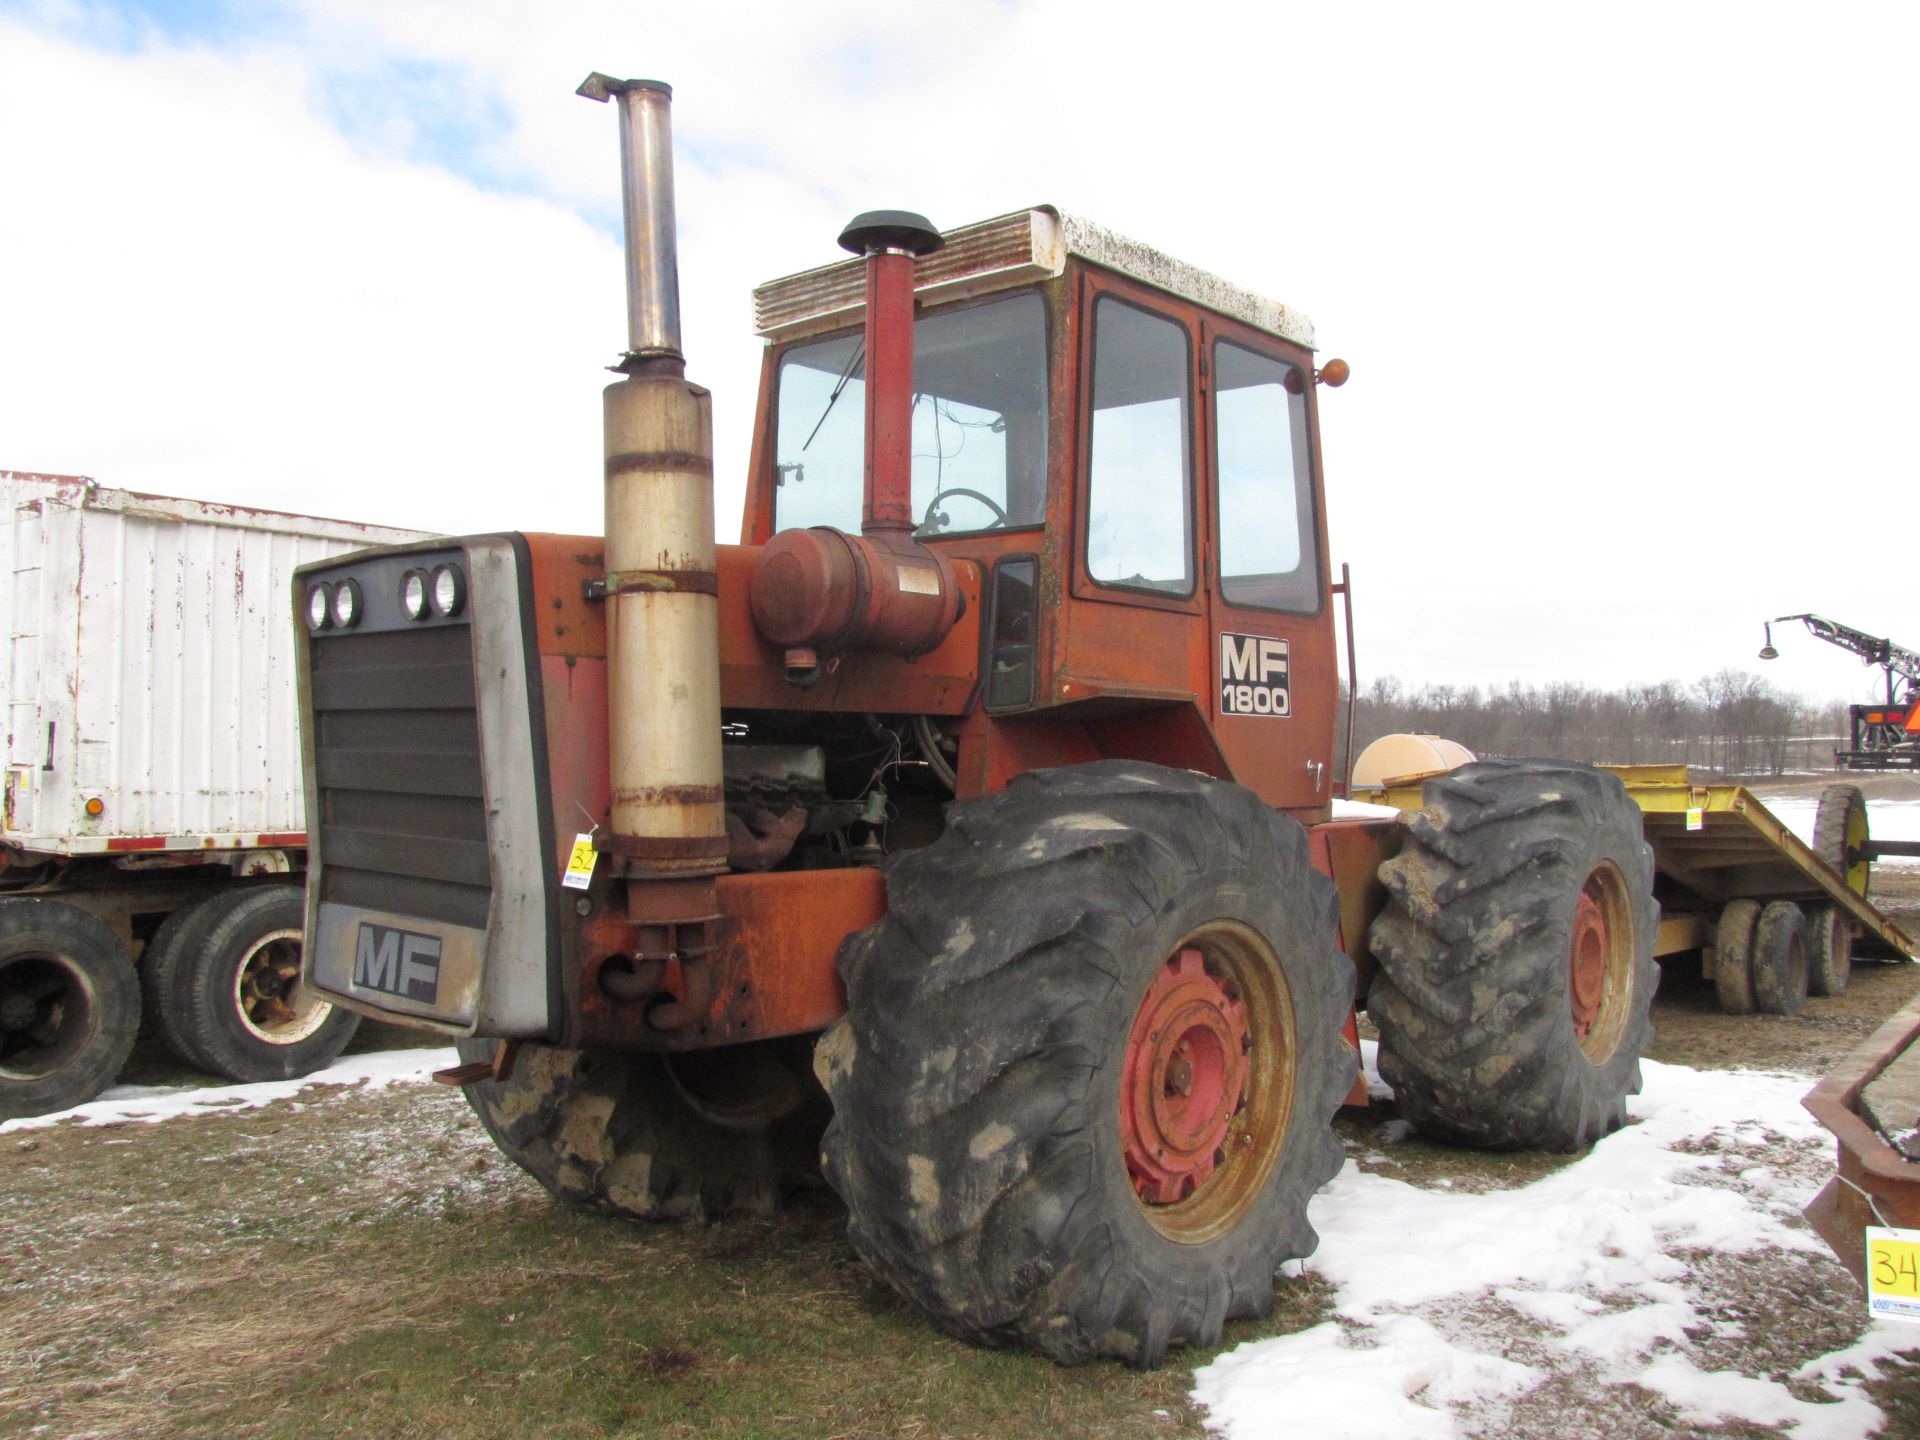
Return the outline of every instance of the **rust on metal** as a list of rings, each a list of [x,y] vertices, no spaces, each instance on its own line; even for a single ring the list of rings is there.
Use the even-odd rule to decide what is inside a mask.
[[[495,1078],[495,1061],[475,1061],[431,1072],[431,1079],[434,1083],[459,1088],[486,1080]]]
[[[1139,1200],[1148,1205],[1172,1205],[1188,1197],[1213,1174],[1229,1129],[1246,1096],[1249,1071],[1246,1014],[1240,999],[1230,986],[1209,971],[1198,948],[1184,948],[1158,970],[1141,1003],[1129,1037],[1122,1076],[1121,1129],[1125,1162]]]
[[[1577,1036],[1584,1039],[1589,1035],[1600,1013],[1605,991],[1611,942],[1605,909],[1590,882],[1582,891],[1577,901],[1569,957],[1569,992],[1573,1026]]]
[[[1837,1174],[1804,1210],[1807,1219],[1848,1269],[1864,1284],[1865,1262],[1863,1229],[1868,1225],[1908,1228],[1920,1227],[1920,1164],[1909,1160],[1892,1147],[1859,1113],[1860,1098],[1865,1088],[1920,1039],[1920,1004],[1919,1000],[1893,1015],[1803,1098],[1802,1104],[1837,1139]]]
[[[712,475],[712,463],[710,457],[692,452],[672,451],[644,451],[640,452],[624,452],[608,456],[605,462],[605,471],[609,478],[620,475],[656,473]]]
[[[682,569],[652,569],[617,572],[606,576],[600,594],[673,593],[692,593],[718,596],[719,591],[718,575],[713,571]]]
[[[676,785],[672,786],[645,786],[619,789],[614,792],[614,799],[619,802],[656,803],[687,805],[715,803],[723,798],[723,787],[715,785]],[[610,848],[619,842],[620,837],[610,837],[609,844]]]
[[[877,922],[885,912],[885,881],[875,869],[851,869],[722,875],[712,882],[721,918],[717,947],[709,954],[680,962],[678,983],[666,968],[643,967],[631,958],[632,928],[620,916],[597,915],[582,925],[582,940],[589,950],[580,988],[579,1033],[569,1043],[671,1050],[689,1050],[823,1030],[845,1012],[845,993],[833,960],[847,934]],[[617,959],[617,967],[639,972],[654,988],[633,998],[613,997],[596,977]],[[666,1017],[686,1022],[671,1030],[659,1029],[649,1010],[659,1000],[684,1002],[696,987],[706,1000],[698,1015],[676,1007]]]
[[[596,838],[595,847],[602,852],[640,861],[664,861],[698,859],[725,859],[728,848],[726,837],[680,836],[638,836],[603,834]]]

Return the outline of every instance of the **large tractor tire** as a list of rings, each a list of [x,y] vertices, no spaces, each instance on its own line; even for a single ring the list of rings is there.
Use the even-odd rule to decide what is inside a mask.
[[[187,1059],[214,1074],[243,1083],[293,1078],[323,1068],[341,1053],[357,1029],[358,1016],[330,1004],[305,987],[301,978],[305,910],[303,893],[297,885],[273,884],[228,890],[197,907],[179,932],[177,959],[172,962],[172,996],[185,1009],[174,1025]]]
[[[808,1074],[804,1042],[768,1041],[681,1056],[572,1050],[539,1044],[519,1045],[505,1081],[485,1080],[465,1087],[467,1100],[500,1150],[569,1206],[641,1220],[714,1220],[730,1214],[771,1214],[789,1191],[817,1175],[818,1140],[826,1118],[824,1099]],[[498,1041],[461,1041],[457,1048],[465,1062],[495,1059]]]
[[[942,837],[889,868],[887,917],[844,942],[839,961],[850,1008],[815,1053],[835,1111],[822,1156],[828,1180],[847,1203],[852,1245],[877,1272],[945,1331],[985,1345],[1029,1347],[1065,1364],[1107,1355],[1146,1368],[1179,1343],[1214,1344],[1226,1320],[1269,1313],[1279,1265],[1316,1248],[1306,1203],[1339,1169],[1343,1152],[1329,1125],[1355,1077],[1355,1058],[1339,1034],[1354,994],[1353,966],[1335,947],[1336,893],[1310,866],[1304,831],[1240,787],[1144,763],[1109,761],[1019,776],[1005,793],[952,805]]]
[[[1649,1010],[1657,979],[1652,953],[1657,922],[1651,850],[1643,838],[1641,815],[1618,779],[1604,771],[1533,761],[1486,761],[1426,782],[1423,809],[1408,817],[1404,850],[1380,869],[1390,902],[1370,930],[1370,945],[1383,966],[1366,1003],[1381,1033],[1381,1070],[1405,1115],[1428,1133],[1486,1148],[1574,1151],[1623,1124],[1626,1097],[1640,1089],[1640,1055],[1651,1038]]]
[[[118,937],[95,917],[64,902],[36,899],[0,901],[0,1120],[46,1114],[88,1102],[113,1082],[133,1046],[140,1024],[140,989],[133,965]]]
[[[1852,892],[1863,897],[1869,892],[1871,863],[1858,857],[1858,850],[1870,838],[1866,799],[1858,785],[1838,783],[1824,787],[1817,805],[1813,848],[1818,857],[1839,874]]]

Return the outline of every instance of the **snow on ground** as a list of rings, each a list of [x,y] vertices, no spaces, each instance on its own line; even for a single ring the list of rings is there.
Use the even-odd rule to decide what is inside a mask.
[[[153,1122],[183,1116],[231,1113],[291,1097],[310,1086],[361,1086],[374,1090],[396,1082],[425,1080],[433,1071],[459,1064],[456,1052],[448,1046],[424,1049],[386,1050],[342,1057],[326,1068],[295,1080],[208,1086],[113,1086],[96,1100],[62,1112],[0,1122],[0,1134],[72,1121],[88,1126],[133,1122]]]
[[[1687,1333],[1712,1333],[1718,1323],[1695,1306],[1683,1284],[1691,1253],[1826,1252],[1812,1231],[1787,1225],[1812,1196],[1813,1186],[1760,1161],[1784,1144],[1823,1144],[1824,1133],[1799,1105],[1807,1078],[1756,1072],[1715,1072],[1644,1062],[1644,1092],[1630,1103],[1630,1124],[1554,1174],[1518,1189],[1472,1194],[1418,1188],[1350,1162],[1309,1207],[1321,1244],[1305,1267],[1335,1285],[1335,1319],[1298,1334],[1245,1344],[1196,1372],[1193,1398],[1207,1409],[1209,1428],[1235,1440],[1311,1435],[1320,1440],[1385,1436],[1438,1440],[1463,1435],[1475,1419],[1498,1421],[1501,1405],[1552,1379],[1554,1371],[1497,1354],[1498,1340],[1458,1319],[1470,1306],[1494,1304],[1512,1312],[1545,1345],[1613,1385],[1635,1383],[1666,1398],[1689,1426],[1744,1421],[1784,1428],[1798,1440],[1836,1440],[1873,1434],[1883,1416],[1846,1367],[1873,1377],[1875,1358],[1920,1347],[1920,1328],[1878,1321],[1854,1347],[1807,1364],[1796,1378],[1823,1384],[1831,1400],[1808,1403],[1773,1381],[1694,1366]],[[1370,1086],[1385,1092],[1366,1045]]]

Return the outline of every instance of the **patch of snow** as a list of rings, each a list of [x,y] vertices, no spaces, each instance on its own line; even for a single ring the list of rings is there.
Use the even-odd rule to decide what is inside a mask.
[[[97,1099],[65,1111],[0,1122],[0,1134],[70,1122],[86,1126],[153,1122],[186,1116],[233,1113],[288,1098],[311,1086],[359,1086],[374,1090],[393,1083],[424,1080],[434,1071],[459,1064],[456,1051],[452,1047],[388,1050],[342,1057],[326,1068],[303,1077],[283,1081],[205,1086],[114,1086]]]
[[[1331,801],[1331,814],[1333,819],[1356,818],[1395,818],[1402,813],[1394,807],[1336,798]]]
[[[1874,1360],[1920,1346],[1920,1334],[1879,1321],[1853,1347],[1807,1364],[1796,1378],[1824,1385],[1832,1400],[1802,1401],[1777,1382],[1698,1368],[1687,1358],[1692,1336],[1716,1334],[1716,1320],[1697,1307],[1684,1286],[1693,1253],[1827,1252],[1797,1214],[1817,1187],[1786,1164],[1753,1165],[1753,1150],[1825,1152],[1825,1133],[1800,1106],[1805,1077],[1755,1072],[1722,1072],[1643,1062],[1644,1090],[1628,1104],[1631,1123],[1552,1175],[1518,1189],[1473,1195],[1413,1185],[1348,1164],[1309,1206],[1322,1242],[1305,1267],[1335,1285],[1335,1320],[1298,1334],[1244,1344],[1196,1372],[1193,1398],[1207,1409],[1208,1429],[1238,1440],[1301,1435],[1455,1437],[1464,1421],[1545,1381],[1549,1374],[1486,1351],[1488,1340],[1449,1318],[1494,1301],[1541,1328],[1540,1343],[1596,1370],[1606,1384],[1638,1384],[1665,1397],[1688,1426],[1740,1421],[1784,1427],[1798,1440],[1870,1435],[1883,1417],[1855,1376],[1874,1377]],[[1362,1046],[1374,1094],[1376,1049]]]

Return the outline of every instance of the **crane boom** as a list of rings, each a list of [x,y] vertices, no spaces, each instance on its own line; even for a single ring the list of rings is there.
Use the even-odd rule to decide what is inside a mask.
[[[1899,645],[1887,638],[1877,637],[1818,615],[1808,613],[1777,617],[1771,624],[1801,620],[1813,635],[1859,656],[1867,663],[1881,666],[1888,674],[1889,703],[1892,703],[1893,678],[1898,675],[1912,686],[1920,686],[1920,654]]]

